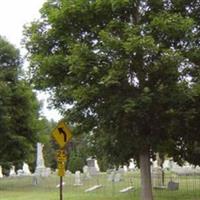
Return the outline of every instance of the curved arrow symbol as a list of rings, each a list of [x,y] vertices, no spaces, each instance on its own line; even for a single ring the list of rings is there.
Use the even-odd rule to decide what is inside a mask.
[[[62,134],[63,134],[64,138],[64,142],[68,141],[67,140],[67,135],[63,129],[64,128],[58,128],[59,133]]]

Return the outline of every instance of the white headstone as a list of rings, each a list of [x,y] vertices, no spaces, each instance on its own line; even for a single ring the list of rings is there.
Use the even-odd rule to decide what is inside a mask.
[[[66,175],[72,175],[72,172],[70,170],[66,170]],[[56,171],[56,173],[57,173],[57,172]]]
[[[129,165],[128,168],[129,170],[133,170],[137,167],[136,166],[133,159],[130,159]]]
[[[120,193],[125,193],[133,190],[135,188],[132,186],[127,187],[125,188],[120,190]]]
[[[0,178],[3,178],[2,167],[1,165],[0,168]]]
[[[56,188],[60,188],[60,184],[58,184],[57,183]],[[62,186],[66,185],[65,184],[65,182],[62,182]]]
[[[45,168],[43,154],[43,149],[44,145],[40,143],[37,143],[37,157],[36,164],[36,168]]]
[[[43,177],[49,176],[51,172],[50,168],[46,168],[44,162],[43,151],[43,147],[44,145],[40,143],[37,143],[37,151],[36,166],[35,175],[38,176],[45,176]]]
[[[85,190],[85,192],[91,192],[100,188],[102,188],[103,185],[94,185],[96,186],[92,186],[92,187]]]
[[[30,176],[31,174],[31,172],[30,172],[28,164],[24,162],[23,165],[22,169],[17,170],[17,175],[20,176]]]
[[[117,182],[121,181],[123,179],[121,178],[122,174],[118,171],[120,170],[116,171],[115,169],[113,170],[112,170],[108,176],[108,181]]]
[[[24,162],[23,164],[23,168],[22,169],[24,173],[24,175],[31,175],[31,174],[28,164]]]
[[[94,165],[98,173],[99,171],[100,173],[100,169],[98,163],[96,159],[94,159]]]
[[[16,176],[15,167],[16,166],[12,166],[9,173],[9,176]]]
[[[80,171],[76,171],[75,174],[75,181],[74,185],[76,186],[80,186],[83,185],[81,181],[81,175]]]
[[[93,176],[97,175],[99,171],[99,167],[96,159],[88,158],[87,160],[87,164],[89,172],[90,175]]]
[[[83,172],[84,176],[86,179],[90,179],[91,177],[89,171],[89,169],[87,165],[83,166]]]
[[[125,165],[123,166],[124,172],[127,172],[128,171],[128,167]]]

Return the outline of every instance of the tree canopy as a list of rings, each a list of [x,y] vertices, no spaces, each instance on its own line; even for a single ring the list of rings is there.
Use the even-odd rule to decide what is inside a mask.
[[[33,94],[32,89],[27,82],[20,77],[21,73],[21,59],[18,50],[5,39],[0,37],[0,101],[0,164],[4,166],[9,166],[13,164],[17,165],[22,163],[24,161],[31,163],[33,160],[34,152],[37,136],[38,126],[39,108],[39,104],[34,93]]]
[[[140,154],[143,161],[144,155],[148,157],[155,152],[162,151],[177,155],[177,158],[186,158],[187,155],[180,154],[181,150],[187,151],[191,150],[195,140],[189,142],[188,138],[194,135],[198,138],[199,132],[197,121],[199,113],[196,107],[199,103],[199,64],[200,42],[200,9],[199,0],[103,0],[49,0],[41,10],[42,17],[37,21],[32,22],[31,26],[27,27],[25,33],[25,44],[29,53],[30,67],[32,74],[31,80],[38,89],[51,90],[53,104],[65,113],[68,121],[75,124],[80,128],[80,132],[89,132],[95,139],[96,145],[100,144],[96,150],[100,153],[105,152],[111,162],[124,162],[133,157],[138,160]],[[151,195],[147,195],[147,199],[151,199]]]

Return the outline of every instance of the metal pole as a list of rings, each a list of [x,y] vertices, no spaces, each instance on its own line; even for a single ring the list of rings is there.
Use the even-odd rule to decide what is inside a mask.
[[[64,177],[60,176],[60,200],[63,200],[63,183],[62,185],[63,179],[62,178]]]

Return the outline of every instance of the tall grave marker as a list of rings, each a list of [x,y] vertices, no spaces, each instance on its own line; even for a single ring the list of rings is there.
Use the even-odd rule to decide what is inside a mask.
[[[36,163],[36,167],[34,175],[37,176],[44,177],[49,176],[51,172],[50,168],[45,167],[43,152],[43,147],[45,146],[41,143],[37,143],[37,152]]]

